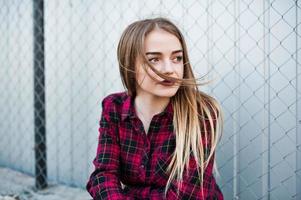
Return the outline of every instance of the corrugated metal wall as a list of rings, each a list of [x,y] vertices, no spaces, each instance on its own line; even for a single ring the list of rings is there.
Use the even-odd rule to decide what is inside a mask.
[[[257,1],[243,0],[232,1],[228,0],[197,1],[185,0],[122,1],[114,0],[108,1],[56,0],[45,2],[45,73],[47,149],[47,167],[49,180],[76,186],[83,187],[92,169],[92,161],[96,153],[98,121],[101,113],[101,101],[104,96],[112,92],[123,90],[119,76],[116,54],[116,48],[121,33],[128,24],[135,20],[159,15],[172,19],[182,30],[186,38],[190,52],[190,57],[196,76],[200,77],[210,72],[209,78],[216,78],[215,83],[199,89],[207,92],[218,99],[224,109],[225,119],[225,129],[217,154],[220,175],[217,179],[226,199],[300,199],[301,177],[301,115],[301,77],[300,60],[301,32],[300,23],[301,19],[300,1],[278,0]],[[6,166],[34,175],[34,132],[33,99],[33,35],[32,2],[28,0],[2,0],[0,4],[0,88],[1,93],[0,106],[0,166]]]

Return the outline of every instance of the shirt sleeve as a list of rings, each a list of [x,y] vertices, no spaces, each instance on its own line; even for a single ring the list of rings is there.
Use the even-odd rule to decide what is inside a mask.
[[[104,102],[103,100],[102,105],[103,109],[99,125],[99,137],[97,150],[97,154],[93,162],[95,168],[90,177],[86,187],[87,190],[93,198],[99,200],[103,199],[110,200],[128,200],[132,198],[123,193],[119,177],[120,170],[119,169],[119,161],[120,147],[117,141],[117,136],[115,132],[111,127],[112,127],[108,114],[106,114]]]
[[[208,165],[206,169],[205,170],[203,178],[203,187],[201,187],[200,180],[197,170],[196,163],[194,160],[191,162],[195,164],[191,166],[193,167],[189,167],[189,171],[187,175],[185,170],[184,170],[182,183],[182,187],[180,187],[180,182],[173,180],[172,185],[173,183],[173,187],[179,187],[179,194],[176,199],[206,199],[223,200],[223,196],[217,184],[214,176],[212,172],[213,168],[214,159],[215,153],[214,153],[210,160]],[[202,190],[203,188],[203,192],[202,194]]]
[[[205,170],[203,178],[203,187],[201,187],[200,179],[196,165],[196,161],[193,159],[190,160],[190,163],[189,168],[184,170],[183,175],[183,180],[181,181],[182,185],[180,185],[180,182],[176,180],[173,180],[171,186],[172,193],[176,195],[176,198],[166,198],[169,199],[206,199],[223,200],[223,197],[216,182],[212,172],[215,154],[216,153],[214,153],[210,160],[208,165],[206,169]],[[179,192],[177,195],[176,191],[176,188],[179,188]],[[187,169],[188,170],[188,174],[186,174]],[[218,194],[217,190],[218,188],[219,192]],[[202,194],[202,190],[203,188],[203,192]]]
[[[180,182],[173,180],[171,183],[170,187],[167,191],[166,198],[164,198],[164,192],[165,188],[163,187],[158,188],[150,186],[144,187],[146,186],[136,187],[130,187],[126,186],[126,191],[128,195],[141,199],[160,200],[164,199],[169,200],[179,200],[183,199],[198,200],[204,199],[223,200],[223,195],[218,185],[217,184],[212,172],[213,166],[214,157],[215,153],[211,158],[207,168],[205,170],[203,186],[203,195],[201,191],[200,180],[198,175],[197,168],[192,164],[189,168],[188,174],[185,174],[187,170],[184,170],[182,184],[180,188]],[[166,163],[161,160],[158,162],[165,175],[166,179],[168,177],[166,171],[163,169],[166,169]],[[177,193],[177,187],[179,187],[179,193]],[[192,163],[196,162],[191,162]]]
[[[164,198],[164,187],[143,186],[142,186],[126,186],[125,189],[125,191],[127,194],[135,199],[140,199],[140,200],[144,199],[151,200],[161,200],[165,199],[170,200],[175,200],[179,199],[177,196],[177,195],[173,189],[170,189],[167,191],[166,198]]]

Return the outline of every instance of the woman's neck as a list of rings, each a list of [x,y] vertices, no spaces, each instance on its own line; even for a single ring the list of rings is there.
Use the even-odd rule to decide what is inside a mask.
[[[149,94],[147,94],[143,93],[143,94],[136,95],[135,100],[135,107],[136,111],[140,112],[145,118],[151,119],[153,116],[162,112],[168,104],[170,100],[170,98],[168,97],[160,97]]]

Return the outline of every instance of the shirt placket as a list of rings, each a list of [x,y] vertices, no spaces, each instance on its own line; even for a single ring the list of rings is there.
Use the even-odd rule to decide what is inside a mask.
[[[141,163],[139,168],[140,168],[139,170],[141,174],[141,177],[142,181],[146,183],[150,176],[150,155],[149,157],[150,151],[150,141],[148,136],[151,134],[151,129],[150,127],[149,130],[148,134],[146,134],[144,129],[143,124],[137,117],[135,121],[135,126],[134,126],[139,133],[139,134],[142,139],[143,143],[142,150]],[[150,126],[151,128],[152,121],[150,124]]]

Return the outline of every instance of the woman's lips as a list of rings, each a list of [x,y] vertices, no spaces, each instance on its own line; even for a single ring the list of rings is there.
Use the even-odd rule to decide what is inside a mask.
[[[161,83],[159,84],[166,86],[170,86],[174,85],[174,82],[169,81],[165,80],[158,83]]]

